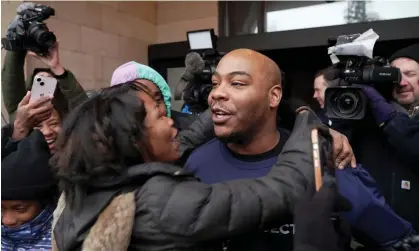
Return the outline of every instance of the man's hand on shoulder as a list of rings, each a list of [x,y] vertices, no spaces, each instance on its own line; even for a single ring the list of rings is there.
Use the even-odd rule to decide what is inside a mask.
[[[354,155],[353,150],[349,142],[348,138],[344,135],[332,129],[329,129],[330,135],[332,136],[333,142],[333,159],[335,166],[339,168],[339,169],[343,169],[345,167],[350,164],[352,168],[356,168],[356,160]]]
[[[332,129],[327,128],[329,133],[332,138],[333,144],[333,162],[335,166],[340,169],[344,168],[350,164],[352,168],[356,168],[356,160],[351,146],[347,137],[344,135]],[[324,124],[321,121],[309,107],[305,106],[301,106],[296,110],[296,114],[311,113],[311,120],[313,120],[312,124],[323,128]]]

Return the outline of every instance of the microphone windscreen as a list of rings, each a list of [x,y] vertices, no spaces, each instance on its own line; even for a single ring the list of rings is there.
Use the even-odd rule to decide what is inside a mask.
[[[185,61],[186,71],[188,71],[195,74],[202,72],[205,66],[205,63],[201,56],[196,52],[192,52],[186,55]]]

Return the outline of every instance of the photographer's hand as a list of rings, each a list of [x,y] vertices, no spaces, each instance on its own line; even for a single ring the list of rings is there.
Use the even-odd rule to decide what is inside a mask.
[[[37,58],[47,65],[53,73],[54,75],[59,76],[65,73],[65,68],[61,65],[59,57],[59,45],[58,40],[54,46],[50,48],[49,53],[46,57],[41,57],[37,55],[33,52],[29,51],[28,54],[33,56]]]
[[[380,127],[382,126],[396,114],[396,111],[394,106],[386,100],[385,99],[376,89],[370,86],[363,86],[363,89],[365,94],[368,98],[370,101],[372,107],[372,111],[377,123]]]
[[[21,140],[26,137],[32,128],[44,120],[49,118],[52,112],[53,105],[49,102],[52,100],[52,97],[43,97],[32,103],[29,103],[30,97],[30,92],[27,93],[20,103],[19,103],[16,115],[16,119],[14,123],[12,138],[14,140]]]

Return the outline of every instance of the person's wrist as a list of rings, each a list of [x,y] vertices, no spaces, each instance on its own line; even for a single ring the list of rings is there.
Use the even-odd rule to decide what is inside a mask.
[[[389,120],[393,118],[396,113],[397,113],[395,109],[392,105],[392,104],[382,102],[377,104],[376,104],[373,109],[373,113],[375,116],[377,124],[381,127],[382,126]]]
[[[12,139],[18,141],[16,140],[20,140],[24,138],[28,135],[29,131],[29,128],[22,123],[18,120],[15,120],[13,126],[13,128]]]
[[[65,72],[65,68],[60,64],[55,65],[57,66],[51,67],[50,68],[51,72],[56,76],[59,76],[64,74]]]

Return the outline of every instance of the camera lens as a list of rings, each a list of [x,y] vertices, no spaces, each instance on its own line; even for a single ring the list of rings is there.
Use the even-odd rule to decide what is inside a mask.
[[[352,93],[345,92],[343,93],[337,97],[337,107],[340,113],[345,114],[350,114],[354,112],[357,108],[358,103],[359,99],[357,96]]]
[[[52,47],[55,43],[56,39],[55,35],[51,32],[47,31],[39,31],[41,32],[37,33],[37,40],[38,44],[42,45],[48,48]]]
[[[40,82],[40,85],[43,86],[44,86],[44,82]]]
[[[337,119],[352,120],[360,120],[364,118],[367,101],[367,99],[361,87],[355,86],[348,87],[345,86],[341,87],[330,87],[326,89],[325,94],[325,106],[326,114],[331,118]]]
[[[43,23],[37,22],[33,22],[28,28],[28,35],[30,43],[29,43],[31,48],[33,47],[38,51],[43,53],[47,53],[49,49],[50,48],[55,44],[56,40],[56,36],[52,32],[48,30],[47,26]]]

